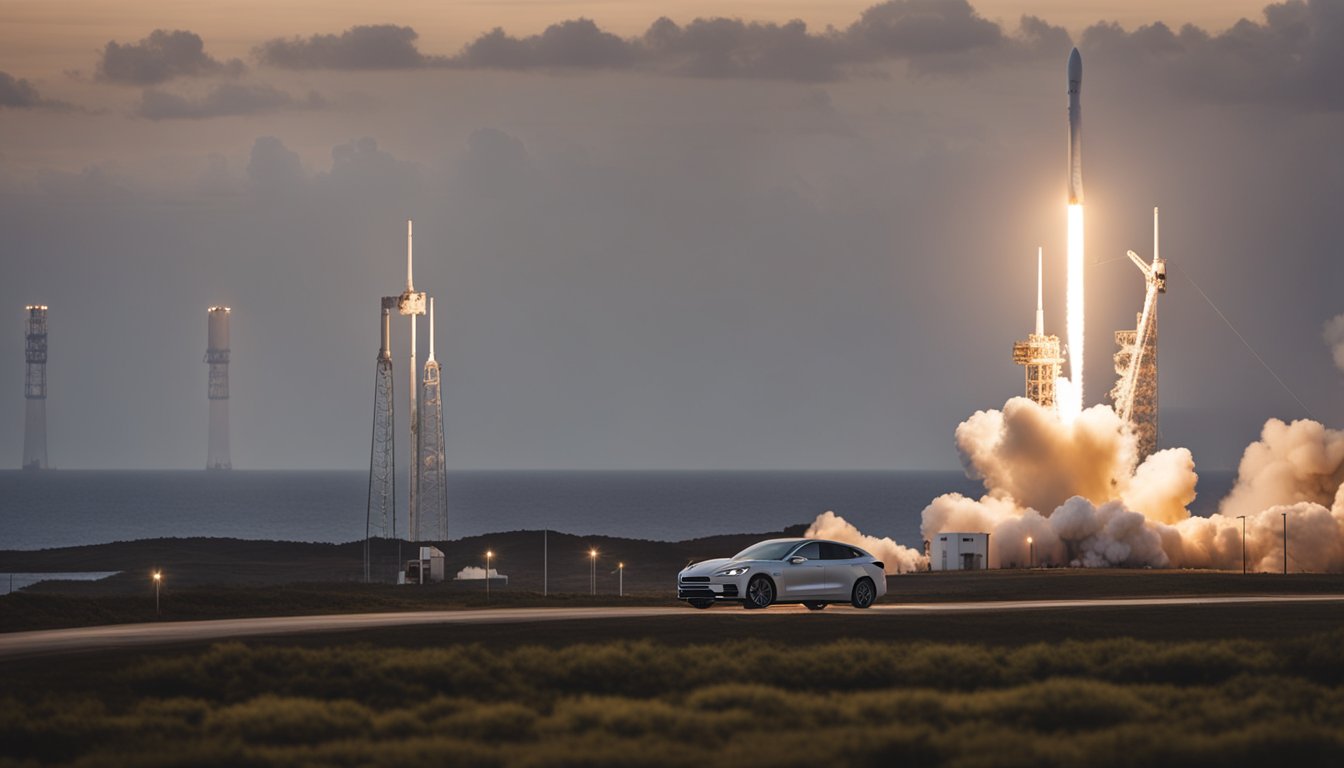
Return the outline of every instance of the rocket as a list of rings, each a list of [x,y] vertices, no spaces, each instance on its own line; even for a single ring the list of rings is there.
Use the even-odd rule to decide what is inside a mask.
[[[1083,201],[1082,170],[1081,165],[1081,108],[1080,104],[1081,92],[1082,66],[1081,57],[1076,46],[1070,54],[1067,67],[1068,91],[1069,102],[1068,113],[1069,129],[1068,133],[1069,147],[1069,164],[1068,201],[1069,205],[1081,205]]]

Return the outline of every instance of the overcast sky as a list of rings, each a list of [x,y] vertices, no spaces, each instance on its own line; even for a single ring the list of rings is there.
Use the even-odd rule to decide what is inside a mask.
[[[1151,255],[1151,207],[1160,205],[1172,281],[1160,308],[1162,446],[1189,445],[1202,468],[1231,466],[1267,416],[1344,421],[1343,380],[1321,338],[1322,323],[1343,312],[1344,6],[1336,2],[1115,2],[908,0],[885,2],[385,2],[6,2],[0,9],[0,309],[0,378],[11,393],[0,414],[0,466],[18,466],[22,447],[23,304],[50,304],[50,461],[64,468],[203,467],[206,424],[205,307],[233,306],[232,455],[236,468],[367,467],[379,297],[402,289],[405,218],[416,219],[417,286],[437,297],[450,466],[457,468],[956,468],[955,425],[1022,392],[1010,345],[1032,329],[1036,246],[1045,246],[1047,328],[1063,336],[1066,60],[1072,44],[1082,49],[1088,267],[1087,403],[1100,402],[1111,385],[1112,331],[1134,324],[1143,282],[1123,251]],[[1277,382],[1195,288],[1197,284],[1302,403]],[[406,321],[394,330],[397,387],[405,387]]]

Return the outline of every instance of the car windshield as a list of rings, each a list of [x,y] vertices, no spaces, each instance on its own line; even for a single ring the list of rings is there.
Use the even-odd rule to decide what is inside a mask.
[[[733,560],[781,560],[800,542],[796,541],[769,541],[756,544],[734,555]]]

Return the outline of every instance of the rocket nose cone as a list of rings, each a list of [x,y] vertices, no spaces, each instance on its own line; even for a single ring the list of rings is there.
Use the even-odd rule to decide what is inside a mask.
[[[1080,81],[1082,76],[1082,67],[1081,56],[1077,48],[1073,48],[1068,61],[1068,79],[1072,81]]]

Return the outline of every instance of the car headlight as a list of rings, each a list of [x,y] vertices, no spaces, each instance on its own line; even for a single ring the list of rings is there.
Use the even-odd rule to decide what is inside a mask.
[[[716,571],[715,576],[738,576],[746,573],[750,570],[750,566],[738,566],[717,572]]]

